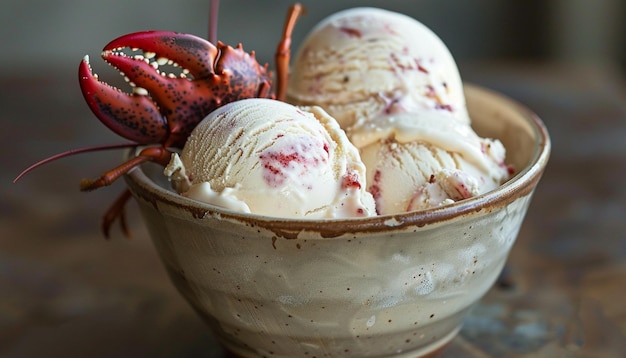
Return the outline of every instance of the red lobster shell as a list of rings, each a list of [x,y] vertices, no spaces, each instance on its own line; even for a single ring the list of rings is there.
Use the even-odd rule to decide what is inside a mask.
[[[241,44],[234,48],[220,42],[215,46],[202,38],[189,34],[161,31],[146,31],[124,35],[112,41],[104,47],[102,55],[103,59],[122,72],[134,88],[133,93],[129,95],[99,80],[92,74],[87,57],[79,65],[79,81],[84,98],[96,117],[117,134],[139,144],[161,144],[165,147],[182,147],[190,133],[205,116],[222,104],[250,97],[273,97],[270,88],[271,82],[266,66],[260,66],[253,53],[249,54],[243,51]],[[158,66],[169,65],[182,69],[178,78],[160,71]],[[140,49],[143,53],[129,56],[123,52],[124,48]]]

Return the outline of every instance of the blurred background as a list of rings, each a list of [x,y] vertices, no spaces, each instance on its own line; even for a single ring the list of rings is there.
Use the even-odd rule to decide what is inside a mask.
[[[340,9],[357,6],[378,6],[405,13],[421,21],[438,33],[448,45],[458,61],[511,58],[519,60],[539,60],[552,59],[570,62],[591,61],[600,63],[619,64],[623,70],[626,63],[626,2],[619,0],[539,0],[516,1],[486,0],[461,1],[455,0],[360,0],[302,0],[309,13],[299,21],[294,34],[294,46],[298,45],[308,30],[322,18]],[[135,31],[151,29],[174,30],[207,37],[209,0],[162,0],[140,1],[114,0],[103,1],[89,0],[58,0],[54,1],[34,0],[5,0],[1,6],[0,17],[0,41],[3,55],[0,59],[0,72],[27,74],[68,67],[74,69],[85,53],[95,57],[107,42],[120,35]],[[286,10],[293,1],[285,0],[260,1],[256,0],[222,0],[219,21],[219,39],[229,44],[243,43],[245,49],[256,51],[261,62],[272,62],[272,55],[279,38]]]

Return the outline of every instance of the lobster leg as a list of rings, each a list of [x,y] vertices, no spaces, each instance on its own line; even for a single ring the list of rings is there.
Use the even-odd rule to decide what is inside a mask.
[[[80,184],[81,191],[90,191],[101,187],[110,185],[116,180],[129,171],[129,170],[142,163],[150,161],[156,162],[166,166],[170,159],[171,153],[164,147],[150,147],[144,149],[135,157],[115,168],[105,173],[95,180],[87,179],[83,179]]]
[[[109,239],[110,228],[117,218],[119,218],[122,231],[127,238],[129,238],[132,236],[127,224],[125,213],[125,207],[126,203],[130,200],[131,196],[130,190],[126,189],[114,202],[111,206],[106,212],[102,220],[101,228],[104,235],[106,239]]]
[[[282,38],[277,48],[275,57],[277,81],[276,88],[276,98],[281,101],[285,101],[289,71],[291,36],[297,20],[305,11],[304,7],[301,4],[297,3],[290,7],[287,16],[287,18],[283,32]]]
[[[85,180],[81,181],[81,190],[86,191],[96,189],[103,186],[109,185],[123,175],[136,166],[144,162],[153,161],[163,165],[167,164],[170,158],[171,154],[165,147],[150,147],[144,149],[135,157],[115,168],[105,173],[99,178],[95,180]],[[131,197],[130,189],[126,189],[114,202],[106,212],[102,220],[101,228],[105,238],[109,238],[110,229],[115,220],[119,218],[122,231],[128,239],[132,236],[127,224],[125,212],[125,206]]]

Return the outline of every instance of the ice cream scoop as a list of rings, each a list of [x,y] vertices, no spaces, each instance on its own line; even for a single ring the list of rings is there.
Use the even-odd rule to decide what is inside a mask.
[[[384,113],[425,111],[436,112],[447,112],[462,123],[469,123],[460,75],[452,55],[441,39],[423,24],[406,15],[376,8],[354,8],[336,13],[323,20],[310,31],[294,58],[287,94],[289,102],[305,105],[320,105],[339,121],[348,132],[355,123]]]
[[[392,214],[438,206],[471,197],[494,189],[509,177],[509,168],[505,163],[505,149],[499,141],[479,137],[472,128],[466,105],[460,74],[451,53],[438,36],[421,23],[403,14],[375,8],[356,8],[337,13],[324,20],[311,31],[296,55],[287,96],[293,103],[320,105],[338,119],[351,140],[359,149],[367,169],[368,190],[373,194],[378,214]]]
[[[246,99],[223,106],[206,117],[193,131],[180,155],[174,154],[164,173],[172,179],[177,190],[190,198],[242,212],[290,218],[323,218],[354,217],[376,215],[372,195],[365,190],[365,169],[357,149],[350,142],[335,120],[319,107],[297,107],[280,101],[264,99]]]
[[[500,141],[479,137],[468,125],[460,124],[449,118],[439,118],[433,122],[431,118],[422,118],[417,114],[406,114],[398,116],[385,117],[386,121],[373,121],[368,129],[355,132],[354,141],[360,145],[362,161],[366,164],[368,189],[373,194],[378,214],[388,214],[419,210],[442,205],[469,198],[497,188],[509,175],[509,167],[504,163],[505,149]],[[377,130],[374,123],[381,122],[394,122]]]

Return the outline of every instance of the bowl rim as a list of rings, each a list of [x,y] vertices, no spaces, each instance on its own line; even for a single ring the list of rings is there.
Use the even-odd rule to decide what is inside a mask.
[[[519,113],[531,126],[535,136],[535,150],[528,165],[496,189],[477,196],[439,207],[410,212],[369,217],[330,219],[279,218],[270,216],[237,212],[181,196],[160,186],[148,177],[141,166],[135,168],[125,175],[126,183],[134,195],[150,202],[158,209],[157,202],[183,209],[191,213],[195,218],[218,217],[223,220],[234,220],[251,226],[261,227],[272,230],[280,236],[295,238],[302,231],[319,232],[323,238],[335,237],[357,233],[369,233],[404,229],[410,227],[423,227],[482,212],[487,213],[511,203],[519,198],[532,194],[548,162],[551,146],[548,130],[538,115],[524,105],[500,93],[481,86],[465,83],[464,88],[487,96],[512,108],[514,112]],[[133,154],[134,150],[128,150],[125,156],[128,160]]]

